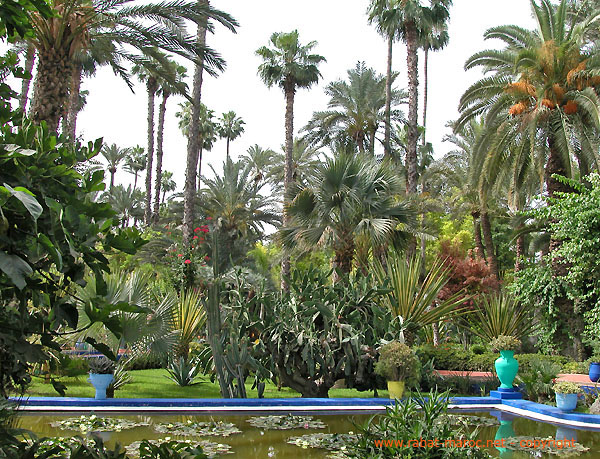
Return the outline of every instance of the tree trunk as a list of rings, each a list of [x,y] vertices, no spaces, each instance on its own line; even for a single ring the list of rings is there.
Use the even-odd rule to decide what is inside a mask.
[[[114,185],[114,178],[116,171],[116,169],[111,168],[110,170],[109,168],[110,176],[110,180],[109,193],[112,193]]]
[[[154,211],[154,222],[158,223],[159,219],[160,199],[161,190],[162,170],[163,148],[164,120],[165,119],[166,105],[168,99],[170,95],[167,91],[163,91],[163,98],[159,108],[157,138],[156,165]]]
[[[335,255],[334,254],[333,265],[338,270],[344,275],[351,273],[355,250],[355,243],[352,234],[341,235],[338,240],[334,242],[334,246],[333,248]],[[334,280],[339,280],[339,277],[335,276]]]
[[[392,82],[392,67],[393,45],[393,39],[390,35],[388,39],[387,67],[386,72],[386,90],[385,113],[384,150],[384,155],[389,158],[391,155],[391,147],[390,143],[391,135],[391,104]]]
[[[437,322],[433,322],[435,323],[432,323],[432,332],[433,344],[435,347],[439,346],[440,340],[439,330],[439,326]]]
[[[192,99],[192,110],[190,122],[188,129],[188,137],[186,167],[186,177],[184,187],[184,199],[183,236],[183,241],[185,248],[189,244],[193,235],[193,227],[195,215],[196,179],[196,169],[200,148],[199,127],[200,109],[203,78],[204,63],[202,59],[195,67],[193,80]],[[207,24],[204,22],[198,25],[197,34],[197,41],[198,45],[204,47],[206,43]],[[199,4],[208,6],[208,0],[199,0]]]
[[[134,180],[134,187],[133,189],[135,190],[137,186],[138,175],[138,171],[136,170],[134,177],[135,177]]]
[[[522,258],[525,254],[525,235],[519,235],[516,241],[516,257],[514,271],[519,272],[522,268]],[[522,225],[517,229],[522,229],[523,227]]]
[[[230,157],[230,139],[228,136],[226,139],[226,160],[229,161]]]
[[[201,189],[201,177],[202,163],[203,149],[201,146],[198,153],[198,161],[197,182],[197,192],[200,193]]]
[[[422,139],[422,144],[425,145],[426,143],[426,126],[427,114],[428,92],[428,60],[429,50],[428,46],[425,46],[424,51],[424,76],[423,80],[424,84],[423,91],[424,96],[423,105],[423,120],[422,125],[424,129]]]
[[[145,216],[144,217],[146,226],[150,224],[152,219],[151,205],[152,193],[152,171],[154,151],[154,103],[155,93],[157,89],[157,83],[154,77],[149,77],[147,84],[148,99],[147,136],[148,145],[147,152],[147,159],[146,178],[145,182],[146,188]]]
[[[76,128],[77,118],[79,111],[79,100],[82,77],[82,67],[80,64],[76,64],[73,70],[71,82],[71,90],[69,98],[68,108],[66,117],[62,120],[65,125],[64,133],[74,144],[76,137]]]
[[[19,107],[24,113],[26,110],[28,96],[31,80],[31,78],[27,78],[22,80],[21,90],[19,102]],[[36,53],[35,49],[32,45],[28,45],[27,50],[25,55],[24,70],[32,76]]]
[[[583,346],[581,338],[583,332],[584,326],[582,315],[575,310],[574,301],[566,297],[555,298],[555,303],[560,315],[564,318],[565,326],[559,327],[555,333],[555,342],[559,343],[562,351],[578,360],[582,360],[584,352]],[[559,151],[557,149],[553,138],[550,135],[548,139],[549,155],[545,168],[545,181],[549,197],[557,197],[557,192],[568,193],[575,191],[570,186],[562,183],[551,176],[557,174],[563,176],[567,176],[567,171]],[[563,277],[567,275],[570,267],[562,258],[557,257],[553,257],[551,265],[552,277]],[[554,238],[551,239],[549,249],[551,254],[555,251],[562,245],[562,241]]]
[[[406,187],[407,193],[415,193],[417,189],[418,175],[417,138],[418,140],[418,39],[416,25],[413,23],[407,23],[406,28],[407,62],[408,79],[409,107],[407,133],[407,150],[406,157],[407,183]]]
[[[496,254],[495,251],[492,236],[491,225],[488,213],[487,212],[481,212],[481,226],[483,234],[485,245],[485,249],[487,256],[488,264],[492,273],[498,281],[500,280]]]
[[[38,63],[34,97],[31,110],[33,122],[39,123],[45,121],[51,133],[57,133],[58,125],[63,112],[63,108],[68,101],[70,80],[64,76],[72,74],[72,63],[66,51],[59,49],[51,49],[49,50],[43,50],[38,53]]]
[[[289,218],[287,210],[287,194],[294,182],[293,171],[293,119],[294,115],[293,111],[295,91],[295,83],[289,76],[284,85],[284,90],[286,102],[285,123],[285,156],[284,179],[284,197],[283,220],[283,227],[289,226]],[[282,273],[281,286],[284,291],[288,291],[289,287],[286,282],[284,276],[288,276],[290,272],[290,259],[289,254],[284,253],[282,261]]]
[[[484,246],[482,242],[481,236],[480,213],[478,212],[472,212],[471,214],[473,221],[474,228],[475,250],[477,256],[485,260],[485,253]]]

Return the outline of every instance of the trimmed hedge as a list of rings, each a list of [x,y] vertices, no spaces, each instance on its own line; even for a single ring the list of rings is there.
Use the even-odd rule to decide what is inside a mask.
[[[476,354],[470,351],[465,351],[460,345],[452,344],[443,344],[437,347],[430,345],[421,345],[414,349],[422,364],[434,358],[434,367],[439,370],[462,371],[494,371],[494,362],[499,356],[498,354],[489,352],[479,353]],[[565,370],[571,370],[574,368],[582,368],[581,364],[576,364],[571,358],[563,356],[538,354],[516,354],[520,370],[529,370],[531,360],[542,360],[558,364]]]

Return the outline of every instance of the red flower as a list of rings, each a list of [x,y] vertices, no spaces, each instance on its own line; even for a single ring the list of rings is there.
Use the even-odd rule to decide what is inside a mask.
[[[183,262],[186,264],[190,264],[191,262],[191,260],[187,259]]]
[[[193,236],[193,239],[198,239],[198,236]]]
[[[208,221],[212,220],[212,217],[207,217],[207,220],[210,220]]]
[[[197,232],[201,230],[201,229],[202,228],[198,227],[194,229],[194,232]]]
[[[184,255],[182,254],[177,254],[178,257],[182,257]]]
[[[210,257],[206,256],[203,258],[207,261],[211,260],[210,259]]]

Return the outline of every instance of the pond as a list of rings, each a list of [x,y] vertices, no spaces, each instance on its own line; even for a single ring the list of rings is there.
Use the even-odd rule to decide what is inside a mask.
[[[295,459],[299,457],[313,459],[326,459],[331,452],[312,448],[304,448],[287,443],[288,439],[312,433],[346,433],[356,431],[355,423],[363,423],[371,416],[364,414],[325,415],[321,413],[312,415],[312,420],[303,419],[299,428],[288,430],[275,430],[251,425],[250,421],[254,418],[254,423],[266,422],[256,418],[268,414],[226,416],[201,414],[193,415],[156,415],[158,414],[134,416],[128,414],[103,414],[96,417],[116,421],[113,431],[99,433],[109,446],[118,443],[125,446],[143,439],[160,439],[168,436],[174,439],[202,439],[231,446],[230,454],[222,457],[246,459],[259,458]],[[576,442],[590,449],[587,453],[580,454],[580,458],[600,458],[600,432],[577,430],[494,412],[467,412],[463,410],[454,414],[485,417],[498,424],[496,416],[501,416],[502,425],[480,426],[478,438],[484,440],[499,438],[503,436],[530,436],[546,438],[574,438]],[[76,425],[70,425],[71,429],[64,429],[64,420],[78,418],[80,414],[38,414],[24,413],[20,419],[20,426],[34,432],[39,436],[55,436],[70,437],[79,433]],[[553,456],[537,451],[535,455],[521,451],[500,451],[491,447],[491,454],[499,457],[517,459],[536,457],[548,458]],[[277,418],[266,419],[267,424],[272,427],[280,422]],[[218,434],[219,427],[226,436],[205,436],[206,433]],[[318,421],[323,421],[323,428],[315,429],[311,427],[319,425]],[[137,424],[132,428],[127,422]],[[213,422],[218,424],[198,424]]]

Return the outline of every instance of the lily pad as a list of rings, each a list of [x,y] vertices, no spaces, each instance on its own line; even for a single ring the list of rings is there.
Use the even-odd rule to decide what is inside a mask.
[[[147,426],[150,424],[146,422],[137,422],[121,418],[105,417],[99,417],[95,415],[87,416],[83,415],[79,417],[65,419],[60,421],[52,422],[51,426],[65,430],[73,430],[83,433],[104,431],[107,432],[118,432],[136,427]]]
[[[278,415],[254,417],[248,419],[248,422],[255,427],[266,430],[279,430],[302,429],[323,429],[327,425],[320,420],[316,420],[311,416],[299,416],[288,414],[290,415]]]
[[[161,433],[182,436],[216,436],[227,437],[233,434],[241,433],[241,430],[234,424],[220,421],[198,422],[189,420],[186,422],[180,422],[156,424],[153,426],[155,431]]]
[[[147,442],[158,446],[164,443],[177,443],[177,445],[182,446],[201,447],[203,451],[209,458],[213,458],[219,455],[232,453],[230,445],[214,442],[207,440],[173,440],[169,437],[164,437],[166,438],[155,440],[146,440]],[[130,444],[126,447],[126,451],[129,456],[133,458],[138,458],[140,445],[143,441],[137,441]]]
[[[439,417],[437,422],[441,424],[449,424],[453,426],[476,426],[483,427],[496,426],[500,424],[497,418],[491,417],[486,417],[470,415],[447,414]]]
[[[349,444],[356,440],[355,435],[345,434],[316,433],[287,438],[287,443],[295,445],[304,448],[316,448],[325,449],[331,451],[339,451],[343,452]]]
[[[527,452],[537,456],[543,454],[554,455],[562,457],[571,457],[578,456],[589,451],[589,448],[582,445],[571,440],[557,440],[552,437],[517,436],[515,437],[509,437],[505,439],[505,448],[513,450]]]

